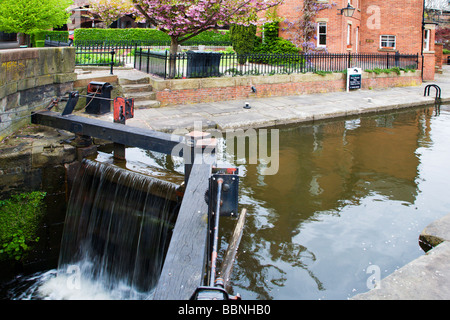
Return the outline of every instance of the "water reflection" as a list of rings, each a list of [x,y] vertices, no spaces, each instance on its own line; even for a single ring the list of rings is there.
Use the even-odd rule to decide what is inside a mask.
[[[359,292],[366,291],[367,267],[372,264],[379,264],[384,277],[422,253],[417,243],[418,233],[435,217],[445,214],[444,210],[431,213],[418,200],[419,193],[437,192],[431,185],[421,190],[419,185],[424,179],[422,157],[424,148],[432,150],[438,139],[431,132],[443,124],[435,118],[435,109],[428,108],[336,121],[331,121],[282,129],[280,133],[280,170],[275,176],[260,176],[257,165],[245,165],[246,173],[241,183],[240,205],[250,210],[233,278],[234,289],[248,299],[311,299],[322,298],[345,299]],[[224,222],[222,229],[222,246],[226,247],[227,238],[234,224]],[[442,107],[440,117],[449,117],[448,108]]]

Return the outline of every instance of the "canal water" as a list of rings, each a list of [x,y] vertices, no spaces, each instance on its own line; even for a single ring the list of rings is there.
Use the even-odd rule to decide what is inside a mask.
[[[414,259],[424,254],[418,243],[419,233],[431,222],[449,213],[450,199],[448,195],[450,152],[448,145],[450,134],[450,106],[444,105],[439,108],[426,107],[276,128],[279,132],[279,169],[276,175],[260,175],[265,164],[248,164],[245,158],[234,161],[219,159],[219,165],[233,164],[239,167],[240,181],[239,206],[247,209],[247,219],[231,279],[232,291],[241,295],[244,300],[289,299],[347,299],[359,293],[366,292],[373,284],[370,279],[382,279]],[[74,295],[67,295],[67,282],[59,284],[54,281],[56,271],[50,268],[32,276],[18,277],[7,295],[7,299],[20,298],[115,298],[108,291],[93,297],[91,287]],[[126,167],[137,172],[149,173],[178,182],[182,181],[183,166],[181,159],[172,159],[156,153],[128,148]],[[223,217],[220,222],[220,256],[224,255],[236,220]],[[100,152],[96,161],[113,162],[111,153]],[[57,294],[58,290],[64,290],[64,294]]]
[[[422,108],[284,128],[280,132],[280,168],[276,175],[262,176],[258,174],[258,166],[245,166],[245,175],[242,179],[240,205],[247,208],[249,212],[232,281],[234,290],[247,299],[348,299],[356,294],[368,291],[373,285],[370,279],[376,277],[383,278],[424,253],[418,245],[419,234],[431,222],[449,213],[450,200],[448,196],[450,152],[448,145],[450,134],[450,106],[443,106],[438,110],[434,108]]]

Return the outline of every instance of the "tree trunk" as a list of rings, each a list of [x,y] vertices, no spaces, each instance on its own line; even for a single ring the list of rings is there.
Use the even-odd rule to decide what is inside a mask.
[[[18,33],[18,38],[20,47],[21,46],[26,46],[30,47],[30,36],[28,34],[24,33]]]
[[[171,36],[171,44],[169,53],[169,78],[173,79],[174,78],[175,78],[177,72],[176,67],[176,61],[178,49],[178,45],[179,45],[177,37]]]

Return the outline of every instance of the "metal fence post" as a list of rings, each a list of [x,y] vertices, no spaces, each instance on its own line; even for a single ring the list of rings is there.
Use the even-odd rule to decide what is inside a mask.
[[[149,64],[150,66],[150,53],[148,48],[147,54],[148,52],[147,57],[147,65],[146,63],[147,69],[147,73],[149,73],[150,68]]]
[[[167,77],[167,52],[168,52],[166,49],[165,53],[164,66],[164,79],[168,78]]]
[[[136,57],[137,47],[138,47],[136,42],[134,45],[134,68],[136,68]]]
[[[114,47],[110,53],[111,55],[111,67],[110,74],[113,75],[113,72],[114,62],[115,64],[114,59],[115,52]]]

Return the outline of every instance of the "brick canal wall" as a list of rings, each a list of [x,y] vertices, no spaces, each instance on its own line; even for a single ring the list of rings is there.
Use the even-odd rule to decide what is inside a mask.
[[[251,98],[256,98],[333,92],[346,91],[346,75],[342,73],[336,73],[321,75],[309,73],[305,74],[280,75],[216,78],[160,80],[152,79],[150,80],[157,99],[161,104],[161,106],[232,100]],[[417,86],[422,84],[421,71],[409,72],[401,71],[400,76],[393,72],[388,74],[384,73],[378,74],[370,72],[362,72],[362,89],[379,89],[406,86]],[[252,87],[257,91],[253,92]]]
[[[73,90],[73,83],[77,77],[74,72],[75,66],[75,48],[64,47],[66,48],[37,48],[1,50],[0,54],[0,142],[5,137],[24,125],[30,122],[29,114],[33,111],[42,109],[44,102],[50,101],[53,97],[62,95],[67,91]]]

